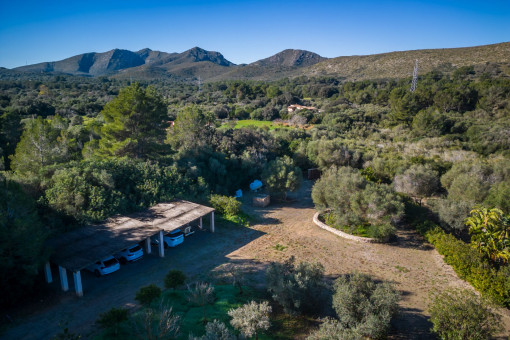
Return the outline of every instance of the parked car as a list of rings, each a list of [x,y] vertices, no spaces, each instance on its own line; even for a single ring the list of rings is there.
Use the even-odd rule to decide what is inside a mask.
[[[112,255],[101,260],[96,262],[92,265],[86,268],[88,270],[92,272],[98,277],[112,273],[120,269],[120,265],[118,260],[114,257]]]
[[[164,244],[165,248],[168,247],[174,247],[184,242],[184,233],[179,229],[177,229],[169,233],[164,234],[163,237]],[[151,239],[151,244],[154,245],[159,245],[159,237],[156,236]]]
[[[124,249],[120,252],[114,255],[115,258],[119,260],[119,262],[123,264],[141,259],[143,256],[143,248],[139,245],[138,244],[125,249]]]

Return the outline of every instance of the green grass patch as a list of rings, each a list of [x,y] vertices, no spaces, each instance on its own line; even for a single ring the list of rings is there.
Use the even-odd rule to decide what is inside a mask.
[[[281,124],[277,124],[271,121],[248,120],[247,120],[238,120],[233,128],[237,129],[245,127],[257,127],[262,128],[266,127],[270,129],[270,130],[277,129],[290,129],[293,127],[286,126]],[[221,128],[225,128],[229,126],[228,123],[223,125],[222,124]]]
[[[185,288],[178,290],[165,290],[162,295],[161,298],[151,303],[151,307],[157,310],[161,303],[165,306],[171,306],[174,314],[181,316],[180,334],[178,339],[187,340],[191,332],[194,336],[200,336],[205,334],[205,326],[203,322],[203,310],[201,306],[198,306],[188,301],[188,292]],[[240,296],[238,288],[231,285],[215,285],[215,300],[213,304],[207,305],[206,310],[207,320],[211,321],[215,319],[225,323],[229,328],[233,330],[230,324],[230,318],[227,313],[231,309],[237,308],[252,300],[259,301],[267,299],[264,291],[258,290],[251,287],[243,287],[243,294]],[[259,339],[263,340],[276,339],[283,340],[292,339],[309,333],[310,329],[316,325],[315,320],[301,316],[291,316],[284,313],[277,306],[271,316],[271,328],[264,334],[259,334]],[[119,328],[119,332],[115,335],[111,331],[105,330],[93,338],[97,340],[116,339],[124,339],[129,340],[137,338],[132,329],[130,322],[123,322]],[[135,312],[134,317],[143,315],[144,309]]]
[[[279,251],[283,251],[289,247],[287,246],[282,245],[278,243],[274,246],[275,249]]]
[[[408,268],[401,266],[398,265],[394,267],[396,268],[396,269],[403,273],[408,273],[410,270]]]

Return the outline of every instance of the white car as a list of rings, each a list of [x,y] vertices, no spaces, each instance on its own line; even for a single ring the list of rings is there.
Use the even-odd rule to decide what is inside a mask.
[[[119,262],[123,264],[141,259],[143,256],[143,248],[139,245],[138,244],[125,249],[124,249],[120,252],[116,254],[114,254],[114,257],[119,260]]]
[[[98,277],[112,273],[120,269],[120,265],[118,260],[112,256],[110,256],[96,262],[92,265],[86,268],[90,271],[95,273],[94,274]]]
[[[174,247],[184,242],[184,233],[179,229],[177,229],[169,233],[163,235],[164,246],[167,247]],[[156,237],[152,239],[152,245],[159,245],[159,237]]]

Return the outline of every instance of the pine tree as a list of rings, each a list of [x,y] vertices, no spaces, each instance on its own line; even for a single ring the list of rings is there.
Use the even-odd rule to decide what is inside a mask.
[[[106,105],[101,113],[105,119],[105,123],[101,130],[98,153],[103,156],[125,156],[142,159],[151,158],[156,156],[161,153],[161,149],[165,136],[168,118],[167,109],[162,97],[156,93],[156,90],[150,86],[146,88],[141,87],[137,82],[120,91],[118,96]]]

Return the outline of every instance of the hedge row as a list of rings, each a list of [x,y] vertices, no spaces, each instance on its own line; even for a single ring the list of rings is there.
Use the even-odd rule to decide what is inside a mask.
[[[469,283],[482,294],[496,303],[510,308],[510,266],[503,266],[498,269],[489,263],[485,258],[469,245],[450,234],[445,233],[441,228],[437,227],[426,232],[425,236],[428,241],[433,244],[440,254],[444,256],[444,261],[453,267],[459,277]]]

